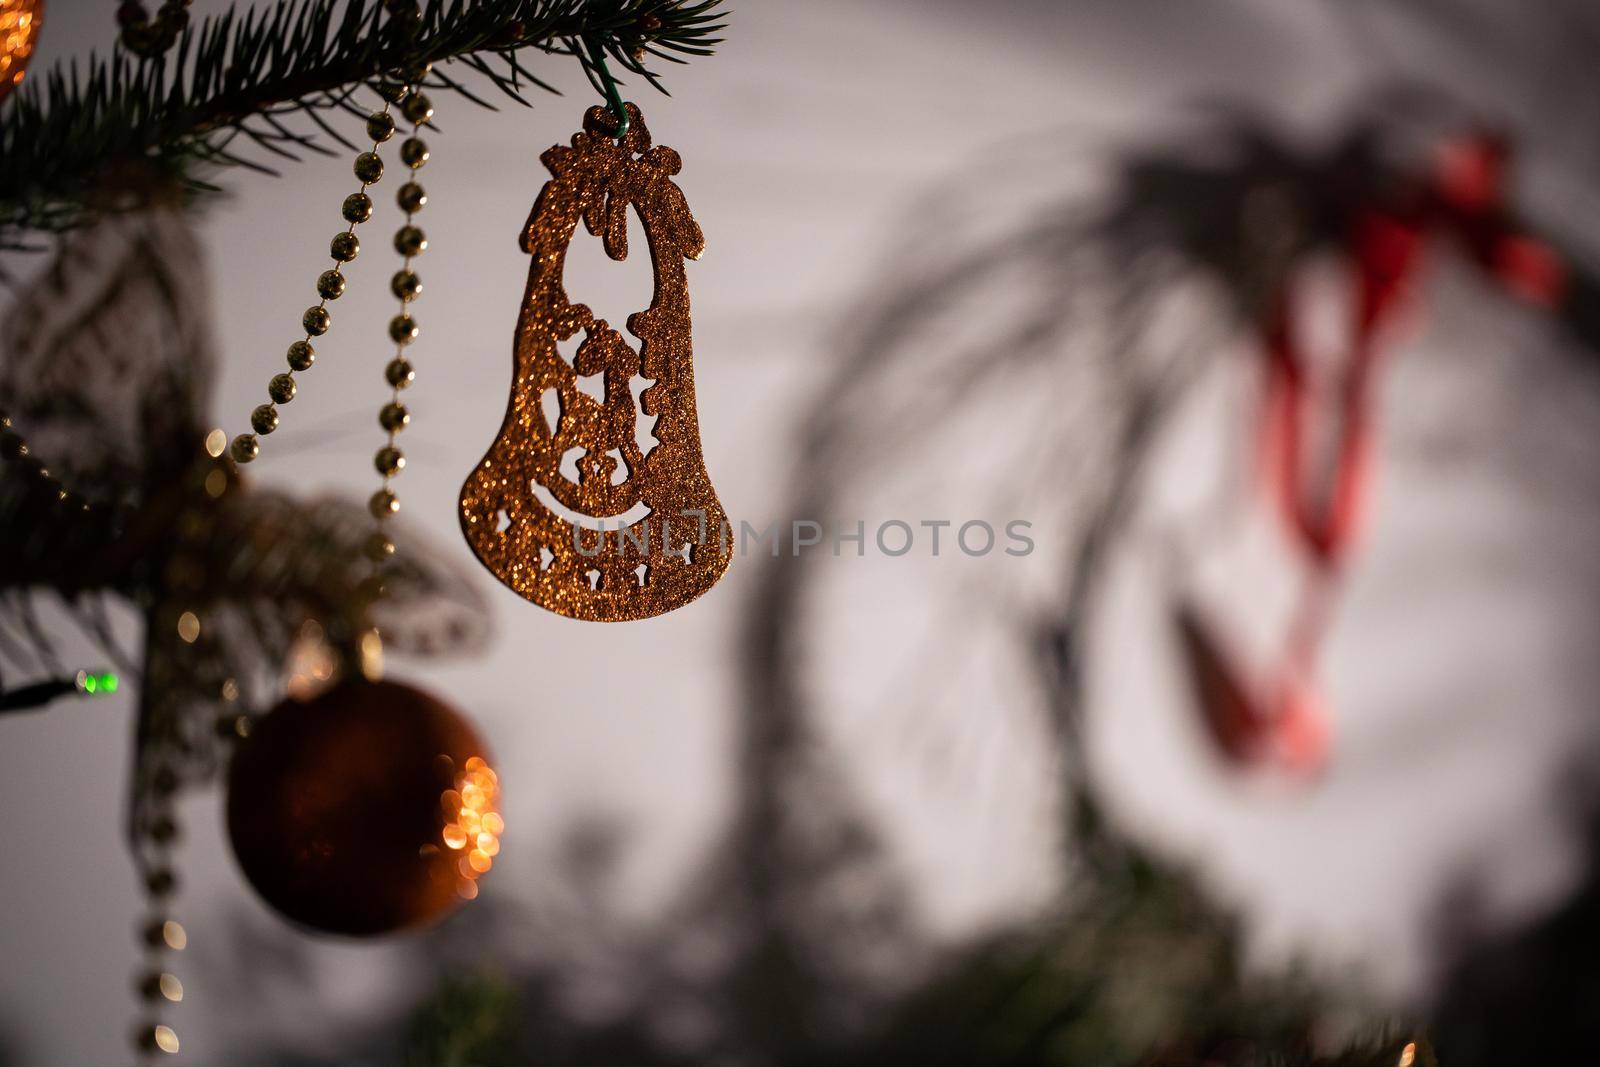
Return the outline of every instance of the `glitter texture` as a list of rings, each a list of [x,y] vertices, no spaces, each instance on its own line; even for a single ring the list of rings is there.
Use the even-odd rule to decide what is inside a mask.
[[[463,486],[458,505],[463,534],[483,564],[517,594],[563,616],[596,621],[643,619],[672,610],[700,596],[723,575],[732,556],[725,515],[704,465],[694,395],[689,298],[683,261],[702,254],[704,238],[673,178],[682,162],[671,147],[653,146],[637,106],[629,104],[631,130],[619,144],[613,116],[602,106],[588,109],[582,132],[540,157],[553,176],[538,197],[521,242],[534,259],[514,342],[514,378],[507,413],[496,439]],[[637,350],[615,328],[566,295],[563,276],[565,254],[580,218],[614,261],[628,255],[627,212],[636,209],[649,245],[656,282],[651,306],[629,316],[625,328],[642,343]],[[643,453],[635,439],[638,416],[629,382],[640,375],[654,382],[639,395],[643,414],[656,417],[653,447]],[[579,387],[579,376],[602,375],[605,400],[597,400]],[[572,364],[563,359],[557,345],[585,331]],[[578,449],[576,481],[560,472],[563,455]],[[560,408],[554,426],[546,416],[544,400],[552,390]],[[541,491],[568,513],[562,516],[539,499]]]

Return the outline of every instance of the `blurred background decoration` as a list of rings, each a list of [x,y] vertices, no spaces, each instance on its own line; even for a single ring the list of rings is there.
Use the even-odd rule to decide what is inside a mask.
[[[976,15],[967,5],[829,4],[731,15],[727,55],[687,71],[660,126],[692,162],[680,179],[727,264],[695,283],[702,426],[726,504],[753,523],[1029,519],[1037,549],[1022,558],[753,551],[703,603],[654,623],[605,630],[606,650],[505,608],[495,643],[463,550],[405,534],[379,631],[400,656],[478,650],[476,667],[415,667],[485,724],[525,860],[499,863],[480,900],[432,930],[368,951],[325,944],[274,926],[205,847],[218,833],[196,821],[197,937],[186,1055],[238,1064],[1212,1065],[1565,1063],[1595,1057],[1594,610],[1596,347],[1593,70],[1600,20],[1577,1],[1531,13],[1468,0],[1410,6],[1226,3],[1202,24],[1188,7],[1145,0],[1108,13],[1039,2]],[[288,687],[325,685],[359,633],[365,510],[319,494],[294,454],[249,485],[204,447],[212,379],[219,332],[248,350],[259,338],[213,312],[206,289],[255,277],[255,247],[203,270],[189,213],[166,207],[80,226],[6,310],[0,401],[16,423],[0,488],[5,688],[51,678],[74,693],[111,665],[138,695],[130,829],[145,893],[168,901],[177,814],[215,802],[179,791],[215,778],[226,738]],[[477,422],[498,410],[507,322],[474,323],[523,282],[510,232],[476,228],[470,206],[432,226],[480,276],[439,287],[462,364],[438,411]],[[534,156],[571,124],[541,108],[502,180],[499,136],[463,124],[462,169],[495,201],[536,187]],[[5,1021],[19,1063],[82,1062],[117,1044],[63,1033],[32,1013]],[[445,532],[463,448],[412,449],[423,526]],[[44,729],[71,730],[72,707],[4,722],[8,768],[50,758]],[[86,942],[51,946],[7,930],[11,958],[85,963]],[[212,232],[236,239],[272,215],[221,205]],[[5,882],[16,924],[51,912],[23,879]],[[102,718],[71,735],[82,751],[121,752]],[[939,84],[885,85],[952,48]],[[145,928],[160,959],[177,944],[164,903]],[[805,159],[777,208],[766,169]],[[833,45],[843,76],[818,86],[815,50]],[[7,985],[10,1003],[39,1005],[47,991]],[[1145,85],[1141,112],[1118,98],[1130,78]],[[648,701],[632,672],[666,680]]]

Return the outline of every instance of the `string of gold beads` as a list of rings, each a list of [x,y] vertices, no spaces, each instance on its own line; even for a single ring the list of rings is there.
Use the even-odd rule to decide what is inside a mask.
[[[372,217],[372,200],[366,191],[383,177],[384,166],[377,149],[392,137],[396,126],[390,110],[409,89],[396,84],[391,91],[386,86],[384,106],[367,117],[366,130],[373,147],[357,156],[351,168],[361,187],[342,202],[341,213],[348,226],[331,239],[328,252],[335,265],[318,276],[315,285],[319,303],[307,308],[300,321],[306,336],[290,345],[285,356],[290,370],[272,376],[267,387],[269,402],[256,407],[249,418],[252,432],[240,434],[233,439],[229,453],[237,463],[250,463],[260,454],[260,437],[274,433],[280,422],[278,406],[293,401],[297,391],[296,373],[310,369],[316,357],[312,339],[326,334],[332,325],[328,304],[343,295],[347,285],[341,266],[355,260],[361,247],[355,229]]]
[[[205,449],[211,459],[197,465],[193,477],[203,488],[174,525],[175,546],[163,585],[163,602],[153,614],[155,632],[147,635],[147,690],[151,715],[145,753],[151,764],[139,791],[144,799],[136,832],[135,859],[141,871],[152,917],[143,930],[144,962],[135,986],[143,1004],[136,1035],[137,1048],[145,1059],[178,1053],[180,1045],[178,1034],[163,1016],[166,1010],[183,999],[184,987],[168,958],[187,945],[187,935],[173,917],[172,899],[178,888],[174,850],[182,833],[175,802],[181,784],[177,768],[186,748],[182,723],[191,704],[212,702],[218,687],[216,674],[227,669],[217,656],[204,609],[205,589],[200,573],[184,563],[201,553],[211,527],[209,512],[229,486],[216,457],[221,450],[217,433],[208,436]]]
[[[180,1052],[180,1040],[165,1012],[183,999],[184,989],[170,958],[187,946],[187,932],[173,916],[172,899],[178,889],[173,854],[181,834],[174,803],[180,782],[172,758],[177,754],[179,709],[173,695],[181,683],[172,677],[184,668],[173,660],[170,636],[152,650],[146,683],[157,695],[152,701],[152,735],[148,752],[152,759],[139,790],[145,797],[137,829],[135,856],[150,911],[141,926],[142,963],[134,984],[141,1003],[134,1043],[142,1061]],[[198,616],[186,611],[175,620],[168,617],[162,622],[174,626],[179,639],[189,645],[198,637]]]
[[[51,498],[64,509],[73,509],[84,513],[99,512],[107,510],[75,495],[31,452],[26,440],[15,427],[12,419],[8,413],[0,410],[0,459],[34,481],[34,487],[42,498]]]
[[[170,901],[178,886],[172,863],[172,851],[179,837],[179,826],[172,806],[178,783],[176,771],[169,765],[161,763],[154,768],[149,785],[151,797],[140,831],[144,889],[152,909],[141,931],[143,962],[135,987],[142,1002],[142,1018],[136,1027],[136,1045],[143,1058],[179,1052],[179,1036],[163,1015],[166,1008],[183,1000],[183,984],[171,967],[170,956],[186,947],[188,934],[171,915]]]
[[[162,909],[152,912],[141,926],[141,938],[145,951],[145,970],[138,984],[139,995],[146,1005],[147,1018],[138,1025],[135,1036],[137,1047],[143,1056],[178,1053],[180,1044],[176,1032],[155,1013],[162,1002],[177,1003],[183,999],[182,982],[167,968],[170,955],[181,951],[187,946],[187,933],[181,924],[167,916]]]
[[[374,455],[374,465],[383,483],[369,500],[369,510],[379,525],[367,543],[367,554],[375,565],[381,566],[396,550],[385,529],[385,521],[399,510],[399,501],[392,487],[393,480],[404,468],[406,460],[397,443],[399,433],[409,425],[411,415],[399,396],[414,381],[415,371],[405,352],[418,336],[420,328],[410,309],[423,287],[414,267],[415,258],[428,248],[427,236],[415,223],[416,214],[427,204],[427,194],[414,175],[429,159],[428,147],[418,134],[434,113],[430,99],[414,86],[401,104],[402,115],[412,124],[412,133],[400,146],[400,158],[413,174],[397,192],[396,201],[404,214],[404,222],[394,235],[393,245],[404,261],[391,280],[391,291],[399,302],[398,312],[389,322],[387,335],[396,348],[383,374],[390,389],[389,401],[380,409],[378,420],[388,439]],[[381,593],[381,580],[374,583],[374,594]]]

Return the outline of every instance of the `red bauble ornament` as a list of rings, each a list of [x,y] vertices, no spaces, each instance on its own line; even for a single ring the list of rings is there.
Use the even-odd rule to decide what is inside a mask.
[[[229,772],[227,815],[230,840],[245,877],[270,905],[294,922],[318,931],[356,936],[381,934],[432,922],[477,893],[477,878],[493,865],[504,823],[497,810],[498,780],[484,759],[484,744],[460,714],[430,695],[397,682],[344,681],[308,701],[285,700],[258,723],[236,753]]]

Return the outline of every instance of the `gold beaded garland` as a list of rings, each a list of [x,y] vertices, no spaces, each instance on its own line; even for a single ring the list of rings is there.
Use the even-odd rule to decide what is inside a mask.
[[[109,510],[83,500],[68,490],[63,483],[50,472],[37,457],[32,455],[25,440],[15,427],[9,414],[0,410],[0,459],[20,469],[24,476],[34,480],[39,499],[51,502],[56,506],[98,515]],[[113,513],[110,517],[114,524],[118,517]]]
[[[397,401],[392,400],[380,410],[379,421],[384,430],[394,432],[403,429],[409,425],[410,417],[408,409],[402,404]]]
[[[393,555],[395,551],[395,545],[383,533],[379,532],[371,535],[364,546],[368,558],[374,562],[383,562]]]
[[[397,252],[408,258],[415,256],[426,250],[428,244],[426,236],[420,228],[408,224],[397,231],[394,238],[394,246]]]
[[[267,435],[276,430],[280,420],[276,407],[272,404],[263,404],[254,409],[250,419],[252,427],[257,434]]]
[[[148,1023],[141,1026],[137,1033],[137,1039],[140,1050],[147,1052],[158,1051],[171,1054],[178,1052],[180,1045],[176,1034],[171,1027],[163,1024]]]
[[[407,270],[403,270],[395,274],[391,282],[391,290],[396,297],[403,301],[410,301],[419,296],[422,290],[422,285],[420,280],[414,272]]]
[[[345,231],[336,235],[330,242],[330,255],[335,259],[341,262],[348,262],[353,260],[358,256],[360,247],[358,239],[353,232]]]
[[[374,150],[360,154],[353,165],[353,171],[356,177],[365,184],[373,184],[382,179],[384,168],[381,158]]]
[[[399,345],[407,345],[413,342],[419,334],[419,327],[415,320],[405,313],[394,317],[389,323],[389,337]]]
[[[309,308],[303,313],[302,324],[308,335],[319,336],[327,332],[331,325],[331,316],[324,306],[318,305]]]
[[[400,153],[402,161],[413,170],[420,169],[430,159],[430,153],[427,145],[420,137],[412,136],[402,143]]]
[[[401,186],[397,194],[397,202],[403,211],[413,214],[427,204],[427,195],[422,186],[413,180]]]
[[[399,503],[390,483],[405,468],[405,458],[397,443],[398,434],[410,424],[410,412],[399,400],[399,392],[409,386],[416,376],[412,365],[403,355],[404,349],[418,338],[421,327],[411,313],[411,305],[421,293],[422,283],[413,268],[413,259],[427,249],[427,237],[414,223],[415,214],[427,203],[426,193],[416,181],[408,181],[397,190],[396,203],[406,217],[394,236],[394,248],[405,260],[391,280],[391,291],[399,302],[399,312],[389,321],[388,336],[397,348],[383,373],[392,393],[379,413],[378,421],[388,440],[374,455],[374,467],[382,478],[382,486],[369,502],[369,508],[379,526],[367,543],[367,555],[374,565],[370,594],[375,598],[382,595],[383,581],[382,565],[392,556],[396,548],[384,529],[384,520],[398,511]],[[402,114],[412,125],[411,135],[401,144],[401,158],[414,171],[427,161],[429,151],[416,132],[435,114],[430,100],[414,87],[398,101]]]
[[[380,474],[386,477],[392,477],[404,468],[405,462],[403,454],[396,448],[392,446],[384,446],[375,454],[374,465]]]
[[[347,197],[343,203],[341,213],[345,220],[354,223],[361,223],[369,220],[372,212],[372,199],[364,193],[355,193]]]
[[[316,286],[319,296],[329,300],[338,299],[346,290],[346,280],[343,274],[337,269],[331,269],[319,275]]]
[[[410,362],[402,358],[395,358],[387,364],[385,372],[386,379],[391,386],[398,390],[409,387],[414,380],[415,374]]]
[[[168,917],[168,900],[176,890],[177,880],[171,866],[171,849],[178,836],[176,820],[171,811],[171,795],[174,790],[153,790],[157,811],[140,830],[147,847],[144,885],[151,907],[160,910],[143,925],[142,938],[145,948],[142,979],[138,982],[138,992],[145,1005],[143,1018],[136,1030],[136,1045],[144,1053],[175,1053],[180,1045],[176,1032],[155,1013],[166,1003],[177,1003],[183,999],[183,986],[178,976],[171,971],[168,956],[187,947],[187,935],[180,924]]]
[[[420,125],[430,120],[434,113],[430,99],[424,94],[420,92],[412,92],[402,101],[401,109],[403,116],[414,125]]]
[[[367,120],[366,129],[369,136],[377,145],[388,141],[395,131],[395,124],[391,115],[385,111],[372,114]]]
[[[173,848],[181,836],[175,802],[182,781],[175,761],[187,747],[180,724],[180,709],[195,699],[233,702],[239,695],[236,681],[213,674],[217,661],[211,619],[203,617],[204,573],[194,565],[169,567],[161,605],[151,615],[160,636],[149,645],[148,680],[154,752],[149,765],[141,765],[141,806],[138,812],[135,854],[150,912],[141,929],[144,957],[137,989],[143,1004],[134,1042],[142,1055],[153,1057],[178,1053],[179,1037],[160,1012],[184,998],[184,985],[171,966],[170,956],[187,948],[187,932],[172,916],[172,899],[180,887]],[[192,561],[201,544],[211,538],[214,528],[205,508],[185,508],[175,525],[176,544],[172,562]],[[232,483],[225,464],[201,462],[194,471],[211,501],[227,492]],[[221,443],[207,437],[206,453],[214,461],[222,450]],[[263,410],[276,417],[268,404],[251,413],[255,422],[262,423]],[[252,435],[243,435],[233,443],[238,450],[240,440],[255,441]]]
[[[286,372],[275,375],[268,383],[268,394],[274,402],[282,404],[293,400],[297,391],[297,383],[292,373]]]
[[[347,279],[337,265],[353,261],[359,255],[360,243],[355,233],[356,226],[370,219],[373,204],[365,189],[381,179],[384,167],[376,149],[392,136],[395,127],[390,108],[407,94],[408,87],[402,85],[396,93],[384,92],[386,102],[381,110],[373,112],[366,121],[366,130],[373,143],[372,149],[358,155],[353,164],[353,172],[362,185],[358,191],[347,196],[341,206],[341,216],[350,225],[330,239],[329,254],[336,265],[318,276],[315,287],[320,303],[306,309],[300,321],[307,337],[291,344],[285,354],[291,372],[276,374],[269,383],[268,392],[273,404],[258,406],[251,414],[251,424],[255,434],[242,434],[234,439],[228,452],[237,463],[249,463],[259,456],[260,446],[256,434],[269,434],[278,427],[279,416],[274,405],[288,403],[295,397],[297,385],[292,372],[308,370],[316,360],[311,338],[324,335],[332,328],[331,315],[325,304],[342,296],[347,288]]]
[[[180,1002],[183,996],[181,982],[171,973],[159,971],[146,972],[138,984],[139,994],[147,1001],[154,1001],[164,999],[174,1002]]]
[[[147,921],[142,929],[142,939],[148,948],[158,948],[164,945],[176,951],[181,951],[186,945],[186,936],[181,925],[171,921],[157,918]]]

